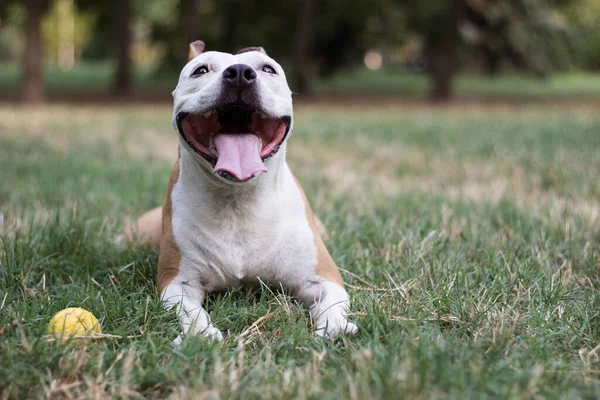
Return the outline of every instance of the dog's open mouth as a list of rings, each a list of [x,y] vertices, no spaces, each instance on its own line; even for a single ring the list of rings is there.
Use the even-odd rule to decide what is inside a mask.
[[[277,153],[289,130],[291,117],[271,118],[258,110],[235,104],[223,107],[198,115],[181,112],[177,115],[176,120],[179,132],[191,148],[210,162],[213,167],[213,172],[227,179],[237,181],[245,181],[253,177],[260,172],[266,172],[265,160]]]

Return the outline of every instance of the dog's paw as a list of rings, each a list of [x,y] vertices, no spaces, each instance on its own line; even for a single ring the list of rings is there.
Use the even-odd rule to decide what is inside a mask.
[[[113,244],[118,247],[125,247],[128,241],[127,237],[125,235],[121,234],[114,237],[113,238]]]
[[[183,341],[183,337],[182,335],[178,335],[173,341],[172,343],[172,347],[177,348],[178,348],[182,345]]]
[[[223,335],[220,330],[211,325],[208,327],[201,333],[203,337],[204,337],[209,340],[219,342],[223,340]]]
[[[346,335],[351,335],[357,332],[358,328],[355,324],[350,322],[344,321],[344,323],[332,324],[325,327],[319,328],[314,332],[314,336],[325,338],[334,339],[343,334]]]
[[[223,336],[220,330],[211,325],[202,331],[197,333],[198,335],[202,336],[202,338],[212,342],[212,341],[216,342],[220,342],[223,340]],[[172,343],[172,346],[177,348],[182,345],[186,337],[184,334],[180,334]]]
[[[355,334],[358,330],[358,327],[354,323],[348,322],[345,329],[344,328],[344,333],[347,335],[351,335]]]

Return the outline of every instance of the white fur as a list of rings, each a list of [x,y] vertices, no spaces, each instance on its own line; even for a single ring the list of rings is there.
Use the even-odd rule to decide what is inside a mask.
[[[202,307],[206,293],[261,281],[277,286],[282,285],[290,290],[308,306],[315,322],[317,335],[334,337],[343,332],[354,333],[357,326],[347,322],[345,314],[349,304],[347,292],[340,286],[316,275],[317,251],[313,235],[308,222],[303,197],[285,160],[286,144],[282,145],[278,153],[266,161],[269,171],[241,184],[228,182],[214,175],[210,164],[191,150],[181,139],[180,174],[171,194],[173,234],[182,257],[178,274],[163,291],[162,296],[169,308],[176,306],[184,334],[201,334],[211,339],[222,340],[222,333],[212,325],[209,315]],[[271,117],[293,116],[291,94],[282,69],[274,60],[259,52],[250,52],[237,55],[208,51],[190,61],[183,69],[177,88],[173,93],[174,101],[173,123],[176,130],[175,117],[179,111],[200,114],[213,109],[221,91],[222,71],[230,65],[241,63],[252,66],[258,74],[258,92],[262,110]],[[211,72],[200,77],[190,78],[191,71],[203,64],[208,65]],[[265,63],[277,69],[278,75],[269,75],[260,70]]]

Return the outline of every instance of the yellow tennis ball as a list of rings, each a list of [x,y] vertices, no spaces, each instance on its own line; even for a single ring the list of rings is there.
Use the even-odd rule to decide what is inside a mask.
[[[56,313],[51,319],[48,326],[48,333],[55,336],[59,340],[67,340],[74,337],[81,336],[90,336],[101,333],[100,324],[94,315],[88,311],[81,308],[67,308]]]

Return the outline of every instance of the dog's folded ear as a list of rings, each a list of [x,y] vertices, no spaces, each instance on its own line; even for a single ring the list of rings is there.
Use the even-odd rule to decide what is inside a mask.
[[[240,54],[253,51],[257,51],[263,53],[261,54],[266,54],[266,52],[263,47],[246,47],[248,48],[244,48],[236,52],[236,54]]]
[[[205,43],[202,41],[198,40],[189,44],[189,48],[188,61],[192,60],[194,58],[204,52],[205,48]]]

